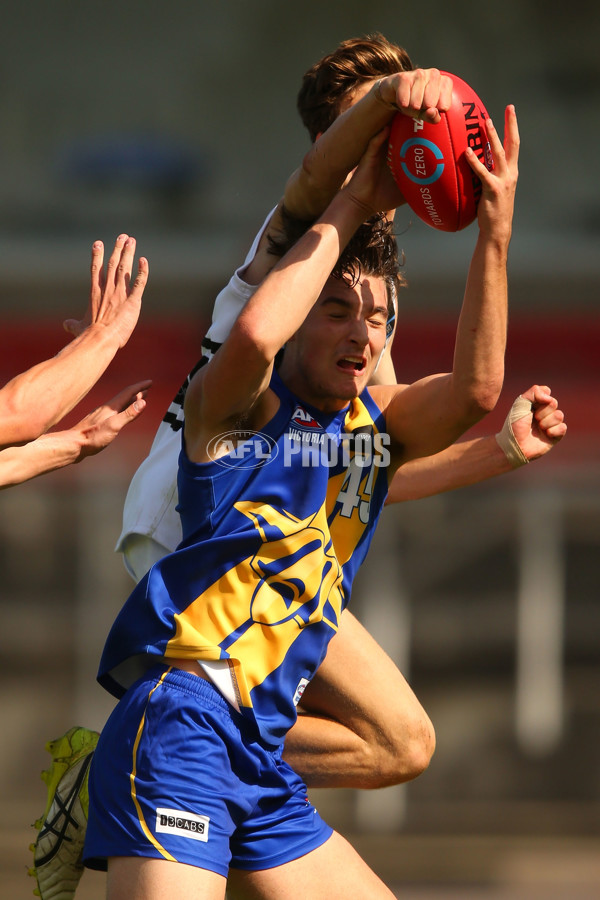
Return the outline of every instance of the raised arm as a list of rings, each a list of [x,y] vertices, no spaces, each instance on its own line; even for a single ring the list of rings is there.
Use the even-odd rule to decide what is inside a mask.
[[[107,266],[106,276],[103,271],[103,244],[98,241],[93,245],[91,271],[92,279],[89,308],[86,318],[79,323],[70,320],[64,326],[78,335],[54,357],[36,365],[9,381],[0,391],[0,448],[22,444],[34,440],[62,419],[89,391],[103,373],[117,352],[128,340],[138,320],[143,292],[148,276],[148,262],[141,257],[136,280],[130,284],[135,248],[135,239],[122,234],[117,240]]]
[[[274,212],[268,228],[262,238],[255,257],[246,270],[244,277],[249,284],[258,284],[272,268],[276,260],[269,252],[269,236],[277,235],[282,230],[282,214],[283,208],[292,218],[305,222],[312,222],[322,214],[335,194],[343,185],[364,154],[371,139],[385,127],[399,110],[414,117],[421,116],[431,121],[439,121],[439,110],[448,110],[452,101],[452,80],[447,76],[441,76],[438,69],[416,69],[387,76],[382,79],[367,82],[355,93],[363,92],[364,96],[342,113],[317,139],[287,182],[283,197]],[[392,210],[405,201],[394,182],[383,157],[379,174],[379,198],[373,203],[376,209]]]
[[[283,202],[288,212],[300,219],[311,220],[321,213],[362,157],[371,138],[387,125],[398,111],[413,117],[419,116],[432,122],[440,121],[440,112],[449,109],[452,101],[452,79],[435,69],[418,69],[398,73],[365,83],[362,88],[363,97],[343,112],[315,142],[304,158],[301,167],[292,174],[286,186]],[[395,199],[403,203],[402,195],[397,191]],[[386,179],[387,185],[391,186],[391,180]]]
[[[410,461],[397,470],[392,480],[387,500],[387,504],[419,499],[474,484],[511,471],[545,455],[563,438],[567,430],[563,414],[548,387],[535,385],[515,400],[499,434],[457,442],[439,453]]]
[[[211,438],[228,428],[238,427],[241,421],[249,427],[256,427],[256,422],[269,417],[259,407],[268,387],[276,354],[300,327],[319,296],[342,250],[355,231],[375,211],[371,204],[383,143],[388,135],[385,130],[372,140],[350,183],[335,195],[324,214],[292,247],[270,272],[240,313],[229,335],[211,362],[195,375],[185,395],[185,436],[187,453],[193,461],[201,462],[207,459],[206,447]]]
[[[423,379],[404,389],[377,389],[386,413],[388,430],[399,448],[399,463],[438,452],[452,443],[496,405],[503,383],[507,319],[507,262],[518,170],[519,135],[514,107],[509,106],[505,116],[505,147],[501,143],[493,124],[487,119],[486,126],[495,161],[495,169],[490,172],[469,152],[468,157],[471,166],[482,182],[482,193],[478,209],[479,232],[469,271],[457,332],[452,372]]]

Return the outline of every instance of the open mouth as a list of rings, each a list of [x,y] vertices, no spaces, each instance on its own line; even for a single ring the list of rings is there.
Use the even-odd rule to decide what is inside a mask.
[[[366,360],[364,357],[352,356],[346,356],[339,360],[337,364],[342,370],[354,373],[359,374],[365,369],[366,364]]]

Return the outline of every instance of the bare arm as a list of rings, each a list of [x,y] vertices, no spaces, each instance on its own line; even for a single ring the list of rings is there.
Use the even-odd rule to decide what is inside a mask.
[[[191,459],[198,462],[206,461],[206,447],[211,438],[244,417],[250,426],[249,414],[260,418],[260,403],[267,391],[276,354],[300,327],[319,296],[342,250],[354,232],[375,210],[369,205],[386,134],[383,132],[372,141],[351,182],[335,196],[323,215],[292,247],[265,278],[239,315],[228,337],[209,365],[198,372],[188,388],[185,399],[186,449]]]
[[[367,82],[364,87],[364,96],[339,116],[325,132],[321,134],[287,182],[283,197],[276,209],[254,259],[246,270],[244,277],[249,284],[258,284],[275,264],[276,258],[268,252],[268,236],[279,233],[282,228],[282,207],[295,219],[311,222],[322,214],[335,194],[343,185],[364,154],[371,139],[388,124],[399,109],[411,116],[421,115],[431,121],[439,121],[439,110],[448,110],[452,101],[452,82],[448,76],[441,76],[437,69],[418,69],[388,76],[377,82]],[[379,197],[374,203],[374,208],[391,210],[405,201],[394,182],[383,159],[379,174]]]
[[[145,396],[151,382],[142,382],[123,390],[109,402],[95,410],[70,429],[44,434],[37,439],[22,446],[10,447],[0,451],[0,490],[26,481],[43,474],[81,461],[85,458],[96,454],[109,445],[126,425],[139,417],[146,405]]]
[[[143,292],[148,277],[148,267],[146,259],[140,259],[138,273],[132,287],[130,281],[136,241],[122,234],[117,241],[104,276],[102,267],[103,247],[101,241],[94,244],[92,255],[92,284],[89,310],[85,320],[80,323],[65,323],[73,332],[79,324],[79,334],[53,358],[40,363],[9,381],[0,391],[0,448],[22,444],[37,438],[63,418],[89,391],[103,373],[117,352],[128,340],[138,320]]]
[[[411,460],[397,469],[391,483],[386,504],[396,503],[419,499],[459,488],[511,471],[512,467],[493,435],[470,440],[456,442],[444,450],[431,456]]]
[[[442,76],[437,69],[417,69],[399,73],[365,84],[363,97],[342,113],[316,141],[306,155],[300,168],[293,173],[286,186],[283,202],[289,212],[300,219],[311,220],[322,212],[336,191],[341,187],[364,154],[371,138],[387,125],[399,110],[412,117],[421,116],[431,122],[440,121],[440,110],[448,110],[452,101],[452,80],[447,76]],[[402,195],[398,192],[394,197],[403,203]],[[392,184],[386,179],[388,187]]]
[[[419,499],[473,484],[513,470],[545,455],[563,438],[567,430],[563,414],[548,387],[535,385],[521,395],[512,406],[499,434],[457,442],[439,453],[431,456],[412,460],[399,468],[393,477],[387,500],[387,504]],[[527,402],[521,407],[520,403],[523,399]]]
[[[470,268],[458,326],[452,372],[423,379],[406,388],[375,388],[386,412],[386,422],[393,441],[398,442],[400,462],[438,452],[452,443],[494,407],[502,389],[507,316],[507,280],[506,265],[511,232],[517,174],[519,138],[514,107],[506,109],[504,149],[493,126],[488,119],[487,130],[495,161],[495,169],[490,173],[471,153],[467,158],[482,182],[482,194],[478,209],[479,232]]]

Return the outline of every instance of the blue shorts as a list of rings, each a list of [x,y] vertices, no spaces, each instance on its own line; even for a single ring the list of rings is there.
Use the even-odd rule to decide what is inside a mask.
[[[268,749],[249,737],[249,726],[208,681],[189,673],[161,665],[154,668],[130,688],[116,707],[101,734],[90,771],[90,809],[83,862],[90,868],[105,869],[107,858],[117,856],[162,858],[208,869],[226,877],[230,867],[253,871],[271,868],[300,857],[322,845],[333,833],[308,800],[305,784],[281,758],[281,749]]]

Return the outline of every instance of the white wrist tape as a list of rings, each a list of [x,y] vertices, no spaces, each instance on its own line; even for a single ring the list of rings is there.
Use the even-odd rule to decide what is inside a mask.
[[[497,441],[510,463],[515,468],[530,462],[523,452],[514,434],[513,427],[513,423],[532,413],[533,406],[531,402],[520,396],[513,403],[500,432],[495,435]]]

